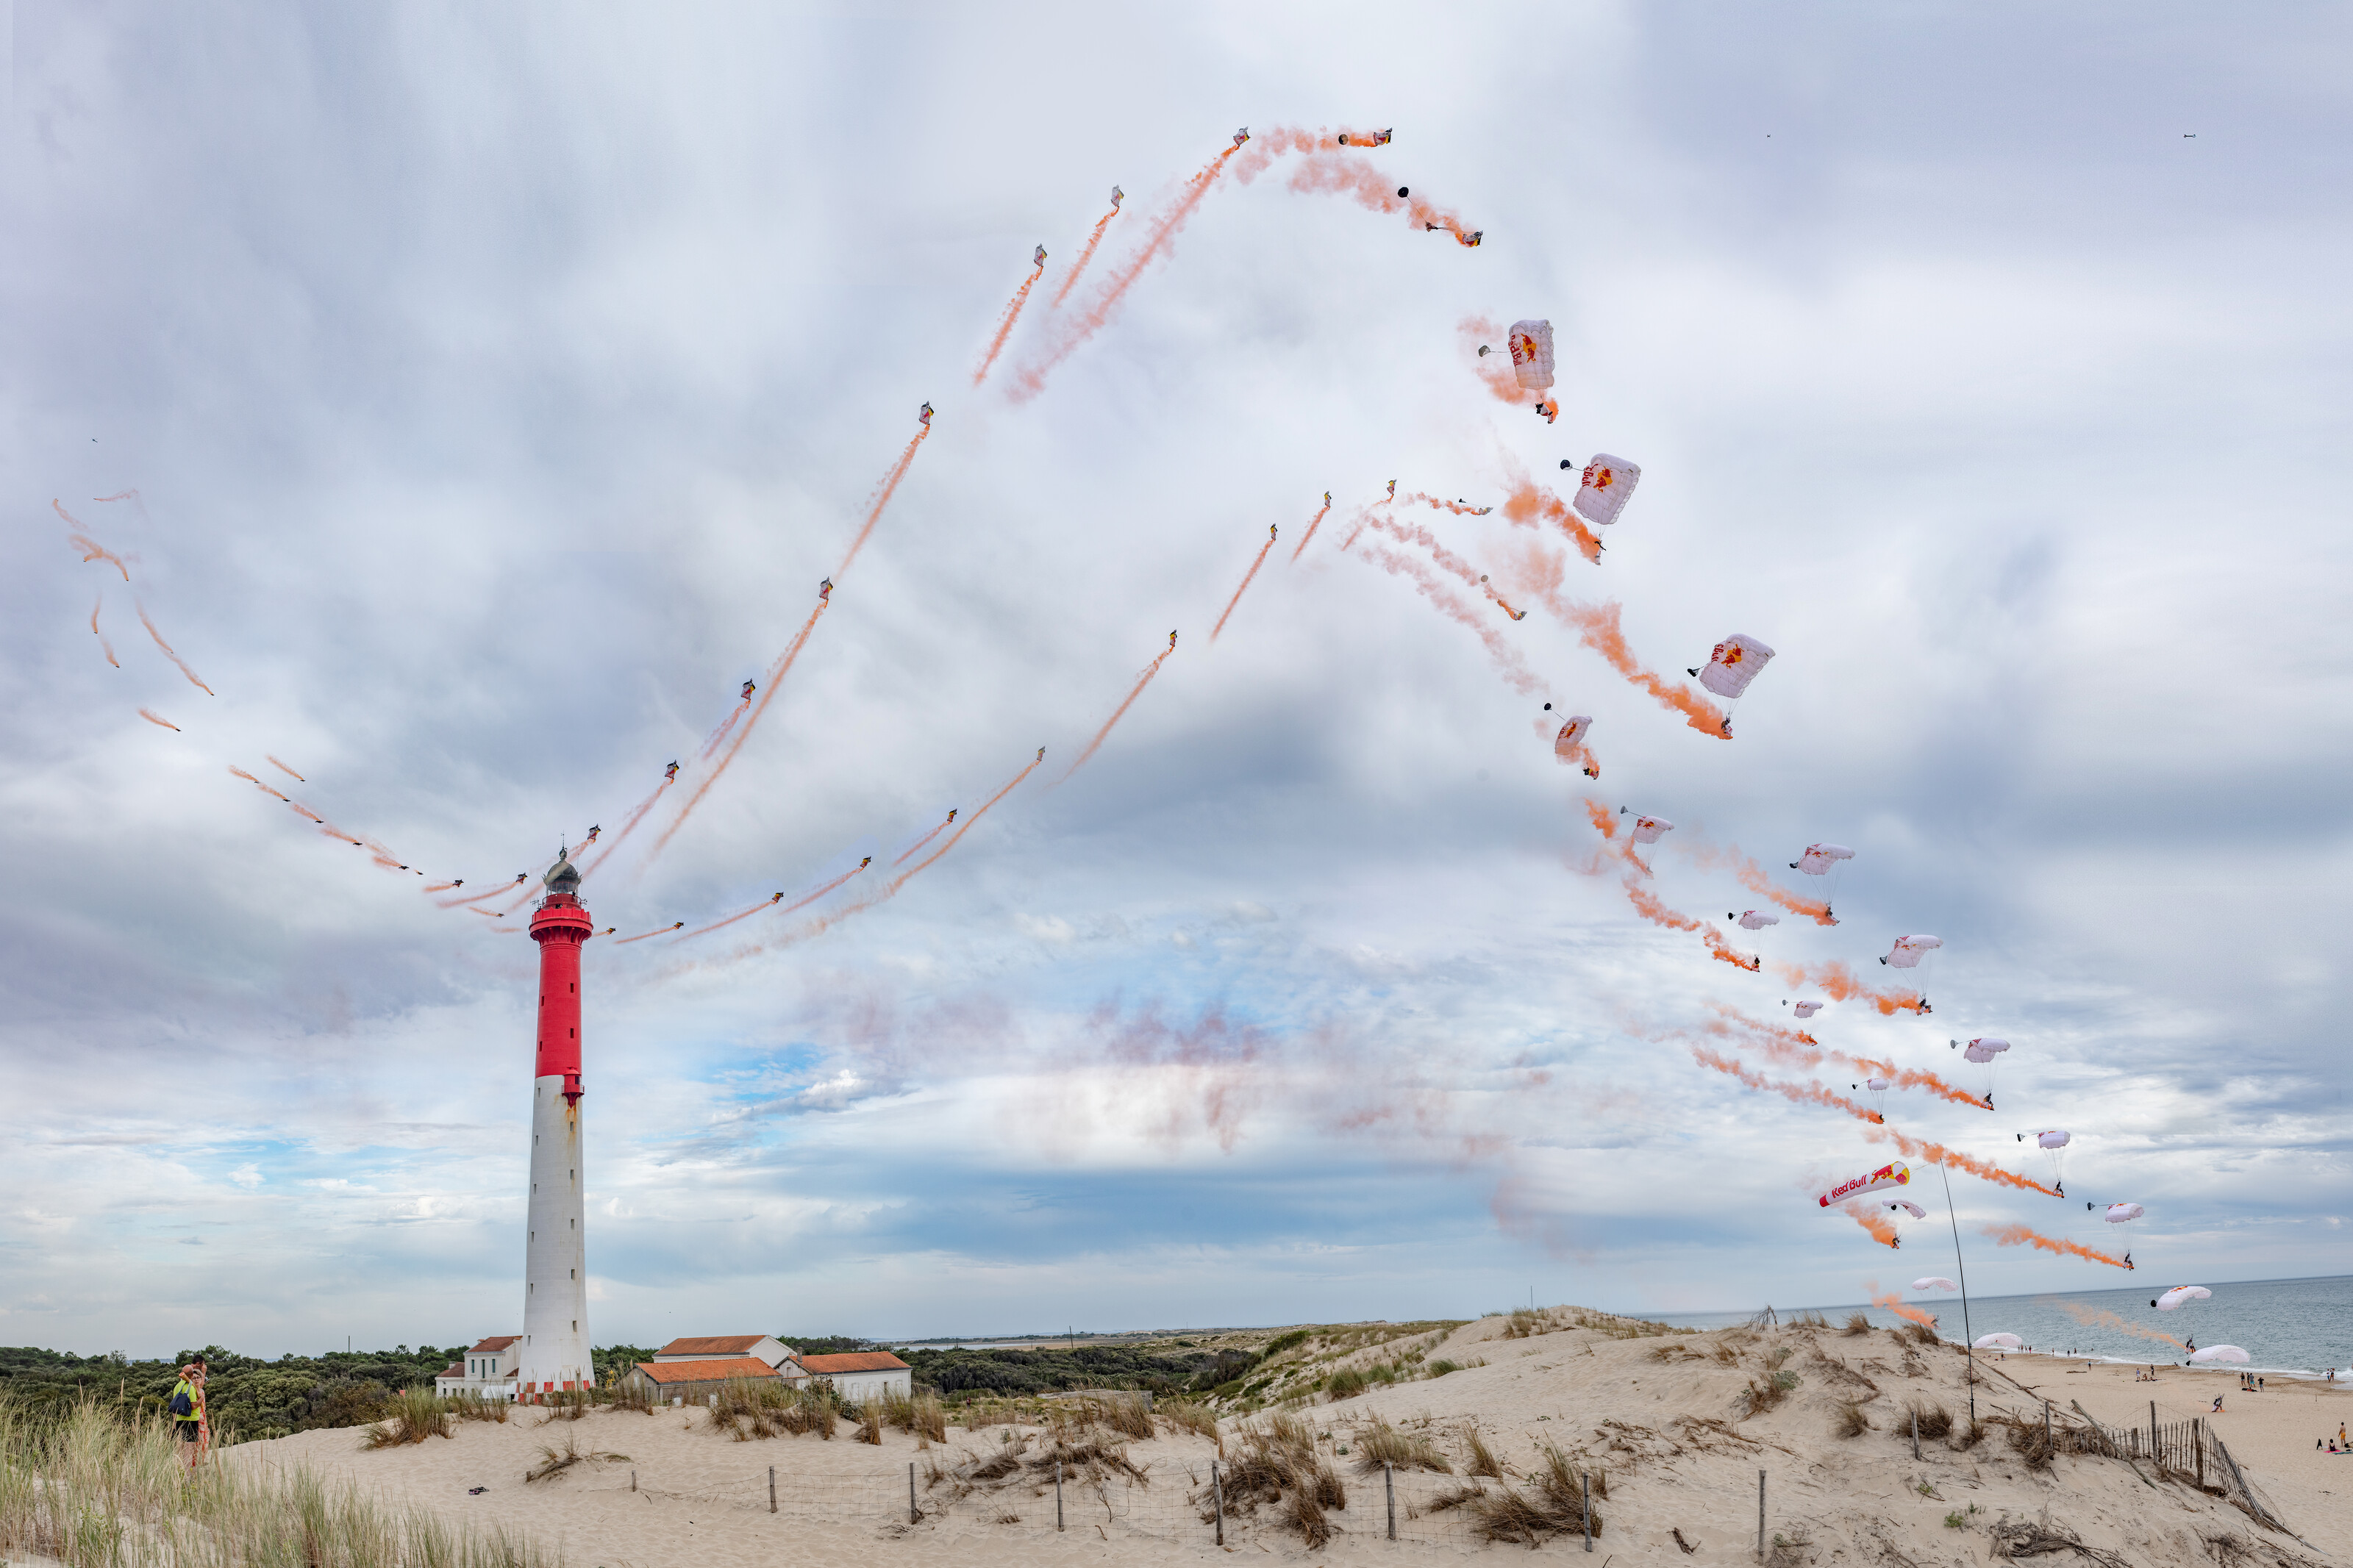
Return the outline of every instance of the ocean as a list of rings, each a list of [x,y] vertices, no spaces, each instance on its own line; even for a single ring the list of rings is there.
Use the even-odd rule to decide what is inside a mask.
[[[2252,1360],[2247,1367],[2199,1368],[2232,1374],[2242,1370],[2271,1375],[2316,1379],[2334,1367],[2339,1382],[2353,1393],[2353,1276],[2229,1283],[2162,1279],[2153,1274],[2137,1288],[1995,1297],[1970,1296],[1967,1321],[1975,1336],[1999,1331],[2016,1334],[2034,1350],[2119,1363],[2182,1364],[2188,1352],[2161,1336],[2208,1345],[2229,1343],[2245,1349]],[[1962,1338],[1963,1310],[1957,1293],[1905,1291],[1905,1300],[1937,1315],[1940,1334],[1957,1342]],[[1860,1310],[1876,1325],[1894,1327],[1903,1320],[1885,1308],[1855,1304],[1777,1309],[1784,1319],[1796,1310],[1813,1310],[1838,1324]],[[1663,1313],[1659,1321],[1697,1331],[1745,1323],[1754,1312]],[[2174,1283],[2204,1283],[2213,1296],[2169,1312],[2153,1310],[2149,1300]]]

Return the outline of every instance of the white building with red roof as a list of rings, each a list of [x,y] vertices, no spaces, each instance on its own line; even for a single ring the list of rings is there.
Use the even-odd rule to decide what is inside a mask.
[[[870,1398],[893,1394],[901,1397],[912,1396],[912,1369],[896,1355],[884,1351],[798,1357],[798,1365],[813,1380],[829,1383],[845,1399],[860,1405]]]
[[[461,1362],[454,1363],[436,1377],[436,1394],[445,1397],[460,1393],[471,1393],[486,1398],[514,1400],[522,1335],[489,1336],[469,1349]]]

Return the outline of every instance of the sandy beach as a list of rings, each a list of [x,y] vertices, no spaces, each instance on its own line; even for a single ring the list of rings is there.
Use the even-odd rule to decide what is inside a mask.
[[[2311,1384],[2241,1396],[2234,1378],[2162,1370],[2157,1384],[2134,1383],[2131,1371],[2021,1354],[1985,1364],[1976,1395],[1981,1419],[2010,1414],[2039,1422],[2042,1397],[2117,1426],[2146,1424],[2153,1394],[2161,1421],[2187,1420],[2223,1393],[2226,1411],[2208,1419],[2302,1541],[2262,1529],[2228,1501],[2116,1459],[2063,1454],[2049,1471],[2029,1469],[1999,1424],[1966,1451],[1932,1438],[1915,1460],[1903,1411],[1914,1400],[1967,1411],[1963,1355],[1881,1329],[1852,1336],[1834,1327],[1661,1334],[1557,1308],[1524,1338],[1505,1318],[1485,1318],[1429,1341],[1429,1359],[1465,1363],[1461,1369],[1298,1409],[1348,1491],[1330,1545],[1314,1552],[1270,1510],[1229,1509],[1223,1552],[1207,1521],[1211,1440],[1186,1431],[1118,1444],[1135,1476],[1064,1485],[1060,1531],[1036,1428],[950,1426],[944,1445],[887,1429],[878,1447],[841,1435],[736,1441],[702,1410],[600,1411],[571,1423],[521,1410],[507,1424],[464,1423],[451,1438],[364,1453],[353,1430],[317,1431],[230,1450],[227,1463],[312,1466],[401,1503],[527,1535],[576,1564],[731,1568],[811,1552],[973,1563],[1193,1560],[1229,1554],[1372,1562],[1527,1549],[1482,1541],[1468,1508],[1433,1509],[1463,1478],[1400,1470],[1395,1478],[1400,1540],[1390,1542],[1383,1474],[1358,1472],[1362,1436],[1377,1418],[1423,1437],[1461,1473],[1477,1432],[1517,1487],[1544,1468],[1549,1445],[1601,1479],[1596,1563],[1752,1563],[1757,1561],[1758,1471],[1766,1472],[1767,1559],[1777,1563],[1977,1563],[1990,1560],[1998,1524],[2029,1520],[2136,1564],[2353,1561],[2353,1511],[2342,1504],[2353,1461],[2312,1453],[2312,1440],[2353,1413],[2353,1403]],[[625,1456],[527,1484],[543,1447],[570,1439],[586,1449]],[[1774,1407],[1748,1415],[1749,1388],[1797,1380]],[[958,1482],[987,1458],[1018,1448],[998,1480]],[[1851,1402],[1870,1428],[1838,1436]],[[1229,1466],[1241,1447],[1230,1421],[1222,1430]],[[1338,1366],[1377,1358],[1371,1349],[1336,1358]],[[1575,1532],[1543,1550],[1579,1551]]]

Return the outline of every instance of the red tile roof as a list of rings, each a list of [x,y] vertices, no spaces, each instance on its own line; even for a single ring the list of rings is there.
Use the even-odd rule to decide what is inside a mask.
[[[490,1336],[471,1347],[471,1352],[500,1352],[519,1341],[520,1335]]]
[[[774,1368],[754,1357],[731,1357],[681,1362],[637,1363],[638,1369],[658,1384],[729,1381],[735,1378],[775,1379],[779,1375]]]
[[[467,1375],[465,1366],[462,1363],[452,1364],[438,1376],[446,1379],[464,1379]]]
[[[665,1356],[720,1357],[744,1355],[768,1335],[748,1335],[676,1339],[660,1348],[655,1354]]]
[[[798,1358],[800,1365],[812,1375],[827,1376],[849,1373],[908,1369],[908,1364],[891,1352],[873,1352],[827,1355],[805,1356]]]

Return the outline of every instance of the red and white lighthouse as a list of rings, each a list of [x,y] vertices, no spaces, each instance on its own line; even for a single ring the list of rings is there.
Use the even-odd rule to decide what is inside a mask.
[[[581,950],[595,930],[576,894],[582,877],[565,855],[543,878],[548,891],[532,920],[530,931],[541,952],[538,1031],[533,1099],[523,1341],[519,1348],[518,1393],[526,1399],[555,1390],[592,1387],[595,1376],[587,1326],[584,1220],[584,1154],[581,1123]]]

